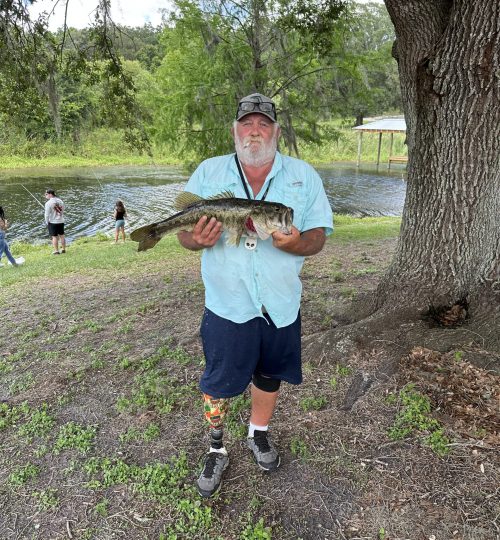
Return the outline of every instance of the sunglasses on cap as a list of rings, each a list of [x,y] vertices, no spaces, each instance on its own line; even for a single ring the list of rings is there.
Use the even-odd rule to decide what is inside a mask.
[[[276,111],[274,103],[266,102],[243,101],[238,104],[238,113],[243,112],[247,113],[256,111],[261,112],[267,115],[271,115],[276,120]],[[239,114],[236,115],[239,116]]]

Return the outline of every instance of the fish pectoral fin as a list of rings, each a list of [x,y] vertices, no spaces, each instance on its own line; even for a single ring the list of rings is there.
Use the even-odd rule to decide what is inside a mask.
[[[255,228],[256,232],[258,236],[261,240],[267,240],[270,236],[269,232],[266,230],[264,226],[253,220],[253,224]]]
[[[191,205],[203,200],[203,198],[195,194],[186,191],[179,194],[176,198],[174,202],[174,207],[177,211],[181,211],[185,209]]]

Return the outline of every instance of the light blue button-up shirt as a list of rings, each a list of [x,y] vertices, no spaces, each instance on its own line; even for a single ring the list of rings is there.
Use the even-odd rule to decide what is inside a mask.
[[[271,237],[265,241],[258,239],[256,250],[247,250],[243,240],[238,247],[225,245],[226,232],[214,247],[203,250],[201,267],[202,276],[205,287],[205,306],[219,316],[240,324],[261,315],[263,305],[277,327],[283,327],[291,324],[296,320],[300,306],[302,287],[299,276],[305,257],[287,253],[273,246]],[[333,214],[320,177],[312,167],[303,161],[277,153],[271,170],[256,199],[261,199],[272,179],[271,185],[266,197],[267,201],[279,202],[294,209],[294,225],[301,232],[320,227],[329,235],[333,229]],[[247,198],[242,184],[233,154],[209,159],[201,163],[187,183],[185,190],[205,198],[230,189],[238,198]],[[250,194],[252,189],[247,182]]]

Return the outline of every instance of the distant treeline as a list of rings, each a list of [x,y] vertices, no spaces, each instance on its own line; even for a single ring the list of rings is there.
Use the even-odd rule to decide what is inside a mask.
[[[14,13],[2,12],[0,63],[0,120],[3,126],[0,153],[36,156],[39,140],[69,146],[77,156],[88,135],[104,128],[121,132],[128,146],[135,151],[151,153],[151,149],[160,147],[174,155],[198,159],[230,150],[229,129],[238,97],[258,90],[275,98],[283,132],[284,151],[298,155],[300,143],[321,145],[335,140],[338,135],[333,120],[345,119],[348,124],[361,123],[364,117],[399,111],[401,107],[396,61],[390,55],[395,33],[384,6],[378,3],[350,4],[341,0],[325,2],[310,0],[298,2],[244,0],[240,2],[177,0],[171,12],[165,12],[161,27],[148,25],[134,28],[114,26],[98,11],[94,26],[81,30],[67,28],[51,34],[42,20],[28,36]]]

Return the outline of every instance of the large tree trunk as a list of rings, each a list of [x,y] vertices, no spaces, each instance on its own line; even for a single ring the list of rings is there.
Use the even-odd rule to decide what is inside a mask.
[[[378,289],[377,306],[390,305],[397,298],[399,303],[424,306],[449,305],[459,300],[477,298],[480,291],[499,278],[500,244],[500,2],[495,0],[384,0],[395,27],[397,39],[394,50],[398,63],[407,129],[407,138],[409,159],[407,193],[398,248],[393,263]],[[499,304],[492,294],[488,302]]]

